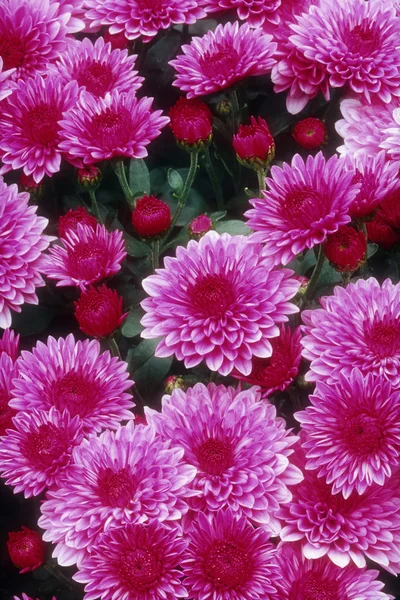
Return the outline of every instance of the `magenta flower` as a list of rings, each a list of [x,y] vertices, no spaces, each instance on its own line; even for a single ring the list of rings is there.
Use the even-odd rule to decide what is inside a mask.
[[[329,385],[321,381],[317,384],[315,391],[309,398],[311,405],[301,412],[297,412],[295,416],[308,436],[303,444],[307,456],[306,469],[316,470],[319,477],[324,478],[328,484],[332,484],[332,493],[341,493],[347,499],[355,489],[361,495],[374,483],[383,486],[400,464],[400,392],[393,390],[391,385],[383,376],[363,375],[358,369],[354,369],[349,376],[340,373],[337,383]]]
[[[0,327],[6,328],[11,326],[11,311],[20,312],[23,303],[38,304],[38,299],[35,291],[37,287],[45,285],[40,273],[43,272],[44,258],[42,252],[46,250],[52,238],[42,234],[48,223],[47,219],[36,216],[37,206],[28,206],[29,193],[19,193],[16,185],[7,186],[0,177],[0,288]]]
[[[85,5],[88,9],[85,17],[92,22],[91,27],[110,25],[110,34],[124,32],[128,39],[134,39],[142,37],[143,42],[150,42],[157,33],[161,30],[170,28],[173,24],[193,24],[198,19],[204,18],[206,14],[198,0],[156,0],[118,0],[85,0]]]
[[[122,232],[117,230],[109,232],[104,225],[98,224],[95,229],[91,226],[77,223],[76,231],[70,230],[66,231],[64,236],[61,240],[61,245],[53,245],[49,251],[49,256],[42,271],[48,278],[58,280],[57,286],[77,286],[84,290],[89,284],[101,281],[121,270],[121,264],[126,257],[125,244]]]
[[[332,495],[332,488],[313,472],[304,471],[306,479],[293,489],[293,498],[290,504],[282,505],[278,515],[286,524],[279,535],[283,542],[300,541],[303,555],[306,559],[312,560],[327,556],[337,567],[344,568],[352,562],[359,568],[366,567],[366,557],[374,561],[394,574],[400,571],[400,483],[398,474],[389,479],[384,487],[373,485],[361,496],[355,493],[345,500],[341,494]],[[296,459],[301,463],[301,453],[299,447],[296,451]]]
[[[22,168],[26,175],[32,175],[35,182],[40,182],[46,174],[51,176],[60,170],[61,160],[61,153],[58,146],[60,138],[60,127],[58,122],[62,117],[64,111],[69,111],[76,102],[78,91],[78,86],[74,81],[65,85],[61,78],[54,75],[49,75],[44,78],[40,74],[35,77],[20,81],[16,86],[13,94],[3,103],[0,118],[0,126],[2,130],[2,137],[0,155],[3,165],[1,173]]]
[[[182,46],[183,53],[170,63],[178,73],[174,85],[186,93],[188,98],[204,95],[227,88],[248,77],[256,75],[263,75],[269,73],[275,61],[272,57],[277,45],[272,42],[272,36],[263,33],[262,29],[250,29],[247,24],[240,26],[238,22],[218,25],[215,31],[208,31],[202,38],[194,37],[191,44]]]
[[[304,358],[311,361],[310,370],[305,377],[309,381],[323,381],[330,383],[337,379],[340,371],[349,377],[353,368],[358,368],[365,376],[369,373],[376,375],[382,374],[396,389],[400,384],[400,323],[399,319],[400,305],[400,284],[394,285],[388,278],[381,286],[375,278],[361,279],[345,288],[335,287],[333,296],[321,298],[322,308],[302,312],[305,335],[302,340]]]
[[[188,590],[189,597],[196,600],[271,600],[276,598],[275,571],[273,560],[275,548],[269,541],[269,535],[261,528],[255,529],[244,516],[239,516],[234,510],[226,509],[208,516],[200,512],[188,533],[189,544],[182,563],[184,583]]]
[[[137,55],[128,56],[128,50],[112,50],[111,43],[105,44],[103,37],[99,37],[94,44],[86,37],[83,41],[73,40],[55,65],[49,67],[61,76],[62,80],[66,83],[73,80],[77,82],[80,88],[84,89],[95,97],[104,97],[106,93],[115,90],[122,92],[137,91],[141,86],[143,79],[134,68]]]
[[[248,219],[248,226],[256,232],[251,238],[256,242],[261,242],[267,245],[268,255],[272,257],[276,264],[287,264],[302,251],[324,242],[328,235],[337,231],[339,227],[350,221],[348,211],[357,194],[359,186],[353,183],[353,174],[346,171],[344,162],[334,156],[326,161],[321,151],[315,157],[309,156],[305,163],[298,153],[293,157],[291,165],[284,163],[283,167],[273,166],[271,170],[271,178],[267,179],[268,191],[263,192],[263,197],[249,200],[253,207],[244,214]]]
[[[0,55],[4,64],[4,70],[16,69],[12,77],[14,81],[32,75],[46,73],[48,63],[54,62],[65,48],[67,43],[68,23],[71,15],[61,9],[58,3],[47,0],[34,1],[30,0],[8,0],[1,3],[0,35]]]
[[[27,411],[34,409],[48,411],[54,406],[61,412],[68,411],[72,417],[79,416],[87,431],[97,432],[106,427],[116,429],[122,421],[134,418],[131,410],[134,406],[131,396],[125,392],[131,387],[126,363],[114,357],[107,351],[100,354],[100,343],[94,340],[76,341],[71,333],[65,338],[56,339],[49,337],[46,345],[39,341],[32,352],[24,351],[17,363],[19,378],[14,381],[13,398],[10,405],[18,410]]]
[[[334,87],[342,87],[347,84],[355,93],[363,95],[369,103],[375,94],[379,100],[389,104],[393,96],[400,96],[400,53],[398,49],[398,39],[400,32],[400,23],[396,17],[394,8],[382,2],[365,2],[365,0],[339,0],[333,3],[329,0],[323,0],[316,6],[311,6],[308,13],[303,13],[291,27],[295,34],[289,39],[306,58],[324,67],[329,74],[329,83]]]
[[[0,438],[5,435],[6,431],[14,427],[12,419],[18,413],[8,405],[11,398],[12,380],[18,376],[18,371],[12,358],[6,352],[1,352],[0,355]]]
[[[99,536],[99,541],[84,561],[74,579],[85,585],[85,593],[84,600],[94,600],[99,597],[103,600],[112,600],[119,598],[126,600],[174,600],[187,597],[187,592],[181,581],[182,574],[179,569],[182,556],[187,544],[180,536],[177,528],[170,530],[154,519],[145,524],[130,524],[112,529]]]
[[[89,24],[85,18],[84,0],[58,0],[58,4],[60,5],[60,12],[65,13],[69,13],[69,20],[67,24],[68,32],[71,33],[75,33],[79,32],[83,30],[87,30]]]
[[[151,112],[152,98],[143,97],[138,101],[134,90],[126,93],[121,93],[116,89],[101,98],[96,98],[87,92],[82,92],[75,108],[64,115],[64,119],[60,121],[62,140],[59,147],[62,151],[68,153],[79,166],[94,164],[102,160],[109,160],[115,157],[143,158],[147,156],[146,146],[160,134],[160,130],[169,122],[169,118],[161,116],[162,112],[158,110]]]
[[[203,4],[207,13],[236,10],[237,16],[240,20],[245,20],[252,27],[256,28],[260,27],[267,21],[275,25],[279,23],[278,9],[281,5],[281,0],[204,0]]]
[[[383,139],[380,144],[381,148],[385,149],[391,159],[398,161],[400,160],[400,151],[398,147],[400,140],[400,108],[395,108],[392,113],[392,122],[390,127],[384,129],[383,134]]]
[[[19,347],[20,335],[9,329],[5,329],[0,339],[0,356],[4,353],[10,357],[14,363],[18,357]]]
[[[184,449],[184,462],[197,468],[197,474],[191,487],[198,493],[190,501],[190,507],[196,511],[217,511],[228,506],[269,531],[279,532],[280,524],[275,515],[281,503],[290,502],[292,496],[288,488],[302,480],[301,472],[289,462],[288,457],[294,452],[291,448],[297,439],[286,431],[284,421],[278,418],[275,407],[266,400],[262,402],[259,388],[254,387],[242,392],[233,388],[211,384],[207,387],[200,383],[184,392],[176,388],[170,397],[164,395],[161,414],[146,408],[146,416],[164,440],[172,440],[173,445]]]
[[[250,244],[245,236],[231,236],[210,231],[198,241],[191,240],[186,247],[177,247],[176,258],[164,258],[165,269],[157,269],[156,274],[142,280],[143,287],[150,297],[141,302],[146,314],[141,321],[145,328],[141,335],[148,339],[163,337],[156,348],[155,355],[161,357],[174,355],[190,369],[204,361],[210,369],[227,376],[234,368],[244,375],[248,375],[252,368],[252,357],[269,358],[273,352],[270,339],[279,335],[278,324],[288,320],[287,315],[298,312],[298,308],[289,302],[299,288],[299,282],[292,278],[292,271],[284,269],[273,269],[270,258],[262,254],[261,245]]]
[[[9,96],[12,92],[12,88],[10,84],[10,77],[15,71],[15,69],[11,69],[4,71],[3,70],[4,63],[2,58],[0,56],[0,101]]]
[[[14,488],[14,493],[23,492],[25,497],[37,496],[47,488],[58,483],[71,461],[72,449],[82,441],[83,437],[82,425],[79,416],[72,418],[66,409],[62,414],[53,406],[49,412],[33,410],[20,412],[13,420],[13,428],[0,441],[0,472],[6,483]]]
[[[135,427],[132,421],[126,426],[121,427],[115,432],[106,431],[98,437],[91,436],[73,451],[73,462],[59,486],[48,491],[46,499],[41,508],[42,515],[38,524],[46,531],[42,539],[56,543],[54,555],[62,567],[81,562],[97,541],[102,532],[121,525],[126,530],[128,523],[142,523],[152,519],[171,525],[180,519],[187,510],[187,497],[193,494],[186,488],[196,474],[196,468],[182,461],[183,451],[178,448],[171,448],[169,442],[163,442],[153,428],[143,426]]]
[[[368,569],[361,569],[351,565],[341,569],[325,558],[318,560],[308,560],[303,557],[297,546],[290,544],[283,544],[278,549],[275,556],[275,562],[277,569],[275,582],[278,589],[277,600],[393,600],[392,596],[386,594],[382,591],[384,584],[376,579],[379,575],[379,571]]]
[[[356,98],[351,98],[343,100],[340,105],[343,118],[336,122],[335,127],[340,136],[344,138],[344,144],[337,149],[340,154],[357,157],[364,154],[370,157],[374,157],[382,149],[382,144],[386,138],[385,130],[396,125],[393,115],[394,109],[398,108],[400,104],[399,99],[394,97],[389,104],[374,101],[374,104],[369,104],[364,100]]]

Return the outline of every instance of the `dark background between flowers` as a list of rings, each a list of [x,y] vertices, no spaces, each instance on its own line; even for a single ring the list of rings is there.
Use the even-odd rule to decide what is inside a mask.
[[[103,179],[97,193],[102,218],[109,228],[122,228],[126,234],[128,256],[120,273],[109,282],[123,296],[125,309],[130,311],[118,341],[123,358],[127,360],[132,377],[142,398],[135,398],[139,413],[143,404],[159,409],[167,375],[183,375],[188,385],[209,380],[210,372],[201,365],[189,372],[176,360],[154,358],[154,351],[157,341],[140,339],[141,300],[145,297],[140,281],[151,273],[150,248],[135,236],[130,219],[130,212],[110,164],[102,164]],[[243,214],[249,206],[249,197],[257,195],[257,178],[253,172],[243,168],[237,163],[232,149],[229,125],[223,117],[216,117],[211,154],[216,176],[224,196],[224,209],[217,208],[216,197],[203,157],[199,160],[200,167],[186,206],[181,215],[167,252],[172,256],[177,245],[185,245],[188,241],[187,224],[196,216],[205,212],[213,217],[217,231],[246,235],[249,231],[243,223]],[[11,489],[0,482],[0,600],[8,600],[24,592],[33,597],[50,600],[54,594],[58,600],[80,600],[83,596],[82,587],[70,580],[75,569],[59,569],[51,556],[51,546],[48,547],[49,570],[43,566],[32,573],[20,575],[9,559],[6,546],[7,532],[20,529],[21,524],[36,529],[41,499],[25,500],[21,494],[13,495]],[[285,94],[274,94],[269,77],[258,77],[247,81],[238,88],[241,110],[241,122],[246,123],[251,115],[265,117],[276,142],[275,165],[290,160],[295,153],[308,154],[297,146],[291,135],[293,127],[303,117],[314,116],[324,119],[328,128],[329,140],[323,151],[326,156],[332,156],[342,139],[335,133],[334,124],[340,116],[339,105],[343,90],[333,90],[330,103],[318,96],[296,118],[285,110]],[[50,334],[57,338],[71,332],[79,339],[84,339],[75,322],[73,302],[79,296],[76,288],[56,288],[54,282],[48,281],[46,287],[38,290],[39,306],[24,305],[21,315],[13,315],[13,328],[21,334],[21,348],[30,350],[38,340],[45,340]],[[128,165],[130,182],[135,191],[150,192],[169,203],[173,212],[177,202],[173,195],[187,174],[189,155],[177,146],[168,126],[150,147],[150,156],[144,161],[133,161]],[[145,81],[139,94],[155,97],[154,107],[168,112],[179,96],[178,90],[171,85],[175,71],[167,64],[176,54],[182,44],[190,40],[186,27],[181,32],[174,30],[162,33],[150,44],[137,43],[134,52],[139,54],[137,66]],[[73,168],[64,163],[64,168],[52,179],[46,181],[43,196],[37,201],[39,214],[49,219],[48,234],[57,235],[57,219],[69,209],[81,205],[89,206],[89,196],[78,186]],[[354,276],[373,276],[381,280],[389,277],[395,282],[399,281],[400,249],[396,248],[390,252],[380,249],[374,244],[369,244],[367,266]],[[288,390],[271,398],[290,426],[297,427],[292,414],[306,404],[308,392],[294,383]],[[319,281],[317,297],[332,293],[332,288],[341,281],[341,276],[326,263]],[[315,262],[314,251],[309,251],[301,262],[297,261],[290,265],[299,274],[308,276]],[[386,591],[400,600],[400,580],[381,570],[381,580],[386,582]],[[229,97],[226,93],[205,98],[215,116],[217,103]],[[6,178],[8,183],[17,182],[19,173],[11,173]],[[225,385],[234,382],[229,378],[224,378]],[[105,351],[108,343],[102,342]]]

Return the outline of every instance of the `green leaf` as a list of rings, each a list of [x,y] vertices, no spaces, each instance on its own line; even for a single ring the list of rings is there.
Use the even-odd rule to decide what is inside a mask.
[[[128,357],[129,370],[138,386],[152,389],[160,383],[169,372],[174,357],[158,358],[154,356],[155,349],[161,338],[158,339],[144,340],[132,351],[128,353]]]
[[[182,193],[184,188],[184,182],[181,176],[177,171],[173,169],[169,169],[167,175],[168,181],[171,188],[177,196],[181,196]]]
[[[140,321],[144,315],[143,308],[137,307],[131,310],[125,320],[122,326],[121,331],[123,335],[128,338],[134,337],[140,333],[143,329],[143,327],[140,323]]]
[[[146,244],[132,237],[125,233],[126,250],[129,255],[134,257],[139,258],[149,255],[151,251],[150,247]]]
[[[230,220],[226,221],[221,221],[216,224],[215,229],[218,233],[228,233],[232,235],[249,235],[251,232],[250,228],[242,221],[238,220]]]
[[[312,267],[314,267],[316,263],[316,256],[314,250],[315,249],[311,249],[306,252],[306,253],[303,260],[302,267],[302,271],[303,275]]]
[[[367,257],[368,259],[372,257],[378,250],[379,248],[378,244],[373,243],[369,243],[367,246]]]
[[[221,220],[226,216],[227,212],[228,211],[220,211],[212,213],[209,215],[213,222],[216,223],[216,222]]]
[[[328,261],[325,261],[324,265],[321,272],[320,276],[318,279],[318,283],[317,288],[325,287],[328,286],[333,285],[342,281],[342,275],[331,266]]]
[[[143,159],[131,159],[129,169],[129,185],[132,192],[134,196],[148,195],[151,193],[150,178],[149,172],[145,162]]]

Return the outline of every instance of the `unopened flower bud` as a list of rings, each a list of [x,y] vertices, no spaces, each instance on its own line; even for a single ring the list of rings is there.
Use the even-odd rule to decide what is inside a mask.
[[[82,291],[80,298],[75,304],[75,316],[78,322],[81,331],[87,335],[98,338],[108,337],[122,324],[128,313],[123,314],[123,300],[116,291],[109,288],[104,284],[98,287],[92,286]]]
[[[171,223],[171,214],[169,205],[154,196],[144,196],[137,201],[136,206],[132,214],[132,223],[135,230],[142,238],[153,238],[165,232],[169,227]]]
[[[181,97],[177,102],[170,110],[170,125],[177,142],[181,147],[190,152],[202,150],[210,144],[212,137],[212,131],[213,117],[211,111],[205,103],[196,99],[188,99]]]
[[[337,271],[350,273],[355,271],[366,261],[367,242],[365,234],[357,230],[350,226],[340,226],[337,232],[328,236],[324,248],[325,254],[331,264]]]
[[[67,214],[59,217],[58,224],[58,233],[60,238],[65,238],[67,232],[76,232],[78,224],[86,225],[95,228],[98,222],[94,216],[90,215],[84,207],[79,207],[76,209],[70,209]]]
[[[209,231],[214,228],[213,224],[212,219],[205,214],[204,214],[197,217],[190,222],[188,229],[189,235],[191,239],[199,240]]]
[[[102,178],[102,174],[99,168],[93,165],[88,166],[77,170],[77,179],[82,188],[86,190],[93,190],[97,188]]]
[[[38,532],[22,526],[21,532],[9,532],[7,546],[10,557],[14,565],[20,569],[20,573],[25,573],[34,570],[42,565],[45,560],[46,546]]]
[[[168,394],[172,394],[172,393],[175,389],[179,389],[185,391],[187,390],[187,386],[185,383],[184,379],[180,376],[170,376],[166,379],[165,386],[165,392]]]
[[[229,116],[232,112],[232,105],[230,101],[226,99],[217,103],[216,108],[216,113],[220,116]]]
[[[309,117],[297,123],[293,131],[293,137],[298,144],[303,148],[307,150],[315,150],[319,148],[327,142],[328,136],[326,125],[319,118]]]
[[[257,120],[251,116],[251,125],[241,125],[237,133],[233,138],[233,144],[236,154],[237,160],[246,167],[256,170],[265,170],[269,165],[275,156],[275,143],[265,120],[260,117]]]
[[[35,199],[39,199],[43,197],[44,190],[44,186],[43,181],[37,183],[31,175],[27,175],[23,172],[19,180],[19,186],[22,192],[28,192],[31,196],[31,197]]]

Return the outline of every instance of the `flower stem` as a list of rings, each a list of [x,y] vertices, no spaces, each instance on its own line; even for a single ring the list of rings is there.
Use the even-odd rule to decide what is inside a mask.
[[[207,147],[205,150],[205,166],[214,191],[217,204],[218,210],[223,210],[224,204],[223,195],[220,183],[214,169],[213,163],[212,162],[209,148]]]
[[[119,347],[114,337],[112,337],[108,339],[108,342],[111,354],[113,357],[117,357],[121,360],[121,356],[120,352]]]
[[[233,89],[231,92],[232,117],[232,125],[233,135],[235,135],[237,131],[237,129],[240,123],[240,108],[238,95],[236,89]]]
[[[258,181],[259,193],[260,199],[262,196],[262,191],[266,189],[266,185],[265,181],[267,172],[266,169],[257,169],[257,175]]]
[[[151,255],[152,263],[152,270],[155,271],[155,269],[159,267],[159,261],[160,243],[158,239],[153,241],[152,241],[151,245],[152,251]]]
[[[128,183],[126,176],[125,168],[123,160],[116,160],[114,163],[114,170],[118,178],[121,188],[128,203],[133,212],[135,205],[134,197]]]
[[[91,202],[91,209],[94,214],[101,225],[102,224],[103,224],[100,214],[98,205],[95,192],[93,189],[91,189],[88,191]]]
[[[178,205],[172,220],[169,230],[164,238],[164,242],[166,241],[176,224],[184,207],[185,207],[190,191],[197,173],[198,163],[198,151],[190,152],[190,166],[189,170],[184,186],[182,193],[178,199]]]
[[[318,281],[320,275],[324,264],[325,259],[325,255],[323,247],[323,243],[319,247],[318,252],[317,261],[315,266],[304,296],[305,302],[310,301],[315,291]]]
[[[58,566],[56,566],[48,562],[44,563],[44,567],[50,574],[61,582],[69,589],[73,589],[78,590],[82,592],[82,586],[62,573]]]

